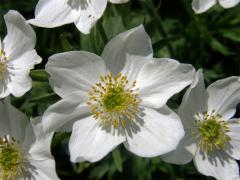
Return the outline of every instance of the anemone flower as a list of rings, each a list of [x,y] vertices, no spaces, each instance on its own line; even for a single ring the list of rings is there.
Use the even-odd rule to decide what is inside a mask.
[[[151,42],[142,25],[140,26],[119,34],[106,45],[101,57],[89,52],[81,51],[75,51],[56,54],[50,57],[45,69],[50,75],[50,83],[54,91],[63,99],[50,107],[45,113],[43,119],[43,123],[45,131],[69,131],[73,125],[69,146],[72,162],[79,162],[87,160],[93,162],[99,160],[121,143],[130,151],[137,155],[144,157],[151,157],[166,153],[176,148],[178,143],[184,134],[183,128],[177,115],[166,106],[167,100],[174,94],[178,92],[191,83],[195,72],[194,68],[190,65],[186,64],[182,64],[175,60],[164,58],[157,59],[153,57]]]
[[[240,120],[233,118],[236,111],[237,104],[240,102],[240,77],[231,77],[219,80],[210,85],[206,90],[205,88],[203,76],[201,71],[198,71],[194,80],[184,96],[182,103],[179,109],[179,114],[183,123],[185,131],[185,136],[179,144],[176,150],[164,156],[163,159],[167,162],[178,164],[185,164],[189,162],[193,159],[195,165],[199,172],[207,176],[212,176],[219,180],[239,180],[239,170],[238,165],[235,159],[240,159]]]

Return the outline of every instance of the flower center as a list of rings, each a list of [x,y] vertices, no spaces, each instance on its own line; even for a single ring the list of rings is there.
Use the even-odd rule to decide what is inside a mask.
[[[19,172],[21,160],[21,154],[18,143],[12,138],[13,139],[9,139],[9,137],[8,137],[4,136],[6,137],[0,138],[0,171],[1,179],[6,180],[10,180],[14,178]]]
[[[0,80],[4,78],[3,77],[7,67],[7,62],[6,64],[7,60],[7,59],[4,51],[0,49]]]
[[[100,76],[100,82],[95,84],[92,88],[89,94],[90,98],[89,102],[87,103],[91,108],[93,116],[96,120],[100,120],[102,125],[106,125],[110,123],[116,128],[118,125],[122,125],[122,127],[126,127],[126,120],[134,120],[136,115],[138,111],[138,106],[140,101],[137,93],[134,93],[134,89],[136,85],[136,80],[131,84],[128,83],[127,77],[119,74],[115,77],[110,73],[105,76]]]
[[[223,149],[226,144],[230,141],[230,137],[226,133],[229,132],[229,128],[227,122],[222,119],[221,115],[217,114],[216,115],[214,110],[211,114],[205,113],[201,114],[197,113],[195,117],[197,125],[197,130],[198,130],[195,137],[198,142],[198,145],[201,150],[206,152],[216,150]]]

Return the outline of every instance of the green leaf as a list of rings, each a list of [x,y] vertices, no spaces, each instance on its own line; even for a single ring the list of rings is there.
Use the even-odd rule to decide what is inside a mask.
[[[209,44],[212,48],[213,49],[218,52],[224,55],[228,55],[232,54],[228,49],[227,47],[226,47],[216,39],[212,37],[212,38],[209,39]]]
[[[33,81],[39,81],[46,82],[47,81],[48,83],[49,76],[45,70],[41,69],[36,69],[38,70],[32,70],[30,73],[30,75]]]
[[[119,172],[122,172],[122,168],[123,162],[119,149],[115,149],[112,154],[113,156],[114,163],[116,167]]]
[[[62,34],[61,33],[60,38],[61,45],[64,51],[70,51],[74,49],[73,47],[68,40],[66,36],[67,35]]]
[[[30,99],[30,101],[33,101],[31,102],[36,101],[38,103],[51,103],[55,102],[60,99],[55,93],[50,93],[52,94],[49,94],[37,97]]]

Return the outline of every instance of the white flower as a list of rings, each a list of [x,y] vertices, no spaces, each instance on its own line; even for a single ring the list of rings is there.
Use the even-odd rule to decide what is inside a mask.
[[[224,8],[231,8],[237,5],[240,1],[240,0],[193,0],[192,3],[192,7],[196,14],[197,13],[199,14],[205,12],[213,6],[217,4],[217,2]]]
[[[178,164],[185,164],[189,162],[193,159],[195,165],[199,172],[205,175],[214,177],[220,180],[239,180],[239,171],[237,163],[234,159],[240,159],[240,120],[232,118],[236,111],[236,107],[240,100],[240,77],[231,77],[216,81],[205,90],[204,79],[201,71],[198,71],[194,80],[190,88],[189,88],[184,96],[182,103],[179,109],[179,114],[183,123],[185,131],[185,136],[178,146],[176,150],[166,155],[162,158],[167,162]]]
[[[0,98],[4,98],[10,94],[12,94],[17,97],[19,97],[23,95],[31,88],[32,84],[31,78],[29,76],[29,71],[34,68],[34,65],[41,62],[41,58],[37,54],[34,48],[35,46],[36,38],[35,34],[30,25],[28,25],[23,17],[16,11],[10,10],[4,17],[6,23],[7,29],[7,34],[2,43],[0,39]]]
[[[86,34],[90,33],[91,28],[94,26],[98,19],[100,19],[103,14],[108,2],[107,0],[39,0],[39,1],[35,9],[35,18],[28,21],[32,24],[41,27],[47,27],[49,28],[56,27],[71,23],[74,23],[81,32]],[[109,0],[109,2],[114,3],[124,3],[130,0]]]
[[[25,115],[14,107],[6,100],[3,101],[0,101],[0,117],[1,115],[0,124],[0,179],[7,180],[55,180],[59,179],[56,174],[55,167],[55,162],[50,152],[50,145],[53,133],[48,134],[44,134],[43,131],[40,117],[34,118],[30,123]]]
[[[45,131],[71,131],[72,125],[73,127],[69,145],[71,157],[71,161],[75,162],[88,161],[94,162],[99,160],[115,148],[118,144],[123,143],[127,149],[137,155],[145,157],[150,157],[165,153],[175,149],[179,141],[183,137],[184,132],[178,116],[165,105],[168,99],[174,94],[178,92],[191,83],[195,70],[191,65],[181,64],[177,61],[165,58],[161,59],[156,59],[152,57],[152,51],[151,42],[143,27],[143,25],[122,33],[111,40],[106,46],[101,57],[91,53],[82,51],[76,51],[57,54],[50,57],[45,70],[51,75],[50,79],[50,83],[57,94],[62,97],[62,100],[51,106],[45,113],[43,119],[43,124]]]

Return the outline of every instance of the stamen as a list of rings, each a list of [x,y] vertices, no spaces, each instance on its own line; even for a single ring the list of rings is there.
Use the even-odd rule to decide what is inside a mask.
[[[125,129],[127,119],[128,120],[134,120],[136,115],[138,112],[138,106],[140,102],[138,95],[139,94],[133,93],[137,90],[134,89],[136,85],[136,80],[129,86],[129,82],[126,76],[119,74],[115,77],[110,73],[104,76],[100,76],[100,82],[96,83],[92,88],[89,94],[90,99],[87,103],[91,108],[92,114],[95,119],[101,121],[101,125],[106,125],[110,123],[116,128],[119,124]]]
[[[199,147],[203,152],[207,152],[215,150],[219,150],[224,148],[226,144],[230,141],[230,137],[226,133],[229,132],[229,128],[227,123],[224,119],[223,120],[221,115],[215,113],[214,109],[211,114],[206,113],[208,112],[201,113],[197,113],[194,117],[196,121],[195,121],[197,125],[197,132],[194,132],[194,135]]]

